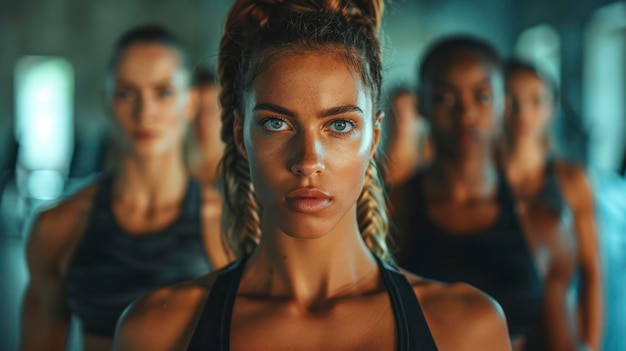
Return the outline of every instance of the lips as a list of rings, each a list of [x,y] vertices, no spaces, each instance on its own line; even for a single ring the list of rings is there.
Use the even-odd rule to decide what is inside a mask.
[[[318,189],[312,188],[300,188],[289,193],[286,198],[287,207],[296,212],[310,214],[318,213],[329,207],[332,202],[332,198],[326,193]]]
[[[148,130],[135,130],[133,134],[134,138],[138,140],[147,140],[155,138],[158,134],[156,132]]]
[[[478,134],[475,130],[471,129],[466,129],[460,132],[458,136],[459,140],[462,144],[467,144],[479,141],[479,139],[480,139]]]

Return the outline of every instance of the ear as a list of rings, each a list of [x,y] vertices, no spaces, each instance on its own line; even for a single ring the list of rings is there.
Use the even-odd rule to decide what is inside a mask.
[[[245,146],[243,134],[243,119],[240,112],[236,110],[234,113],[233,131],[234,135],[234,142],[242,156],[246,159],[248,158],[247,153]]]
[[[373,138],[370,153],[370,157],[373,157],[376,152],[378,146],[380,141],[382,130],[382,123],[385,115],[383,111],[378,111],[376,114],[374,121],[373,136]]]
[[[199,114],[200,104],[200,91],[196,88],[191,88],[188,93],[185,115],[188,122],[195,120]]]

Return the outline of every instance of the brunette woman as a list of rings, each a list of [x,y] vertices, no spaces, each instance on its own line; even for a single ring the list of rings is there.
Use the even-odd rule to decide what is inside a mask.
[[[521,214],[514,195],[504,178],[497,170],[493,155],[495,137],[503,117],[505,96],[501,63],[498,54],[488,43],[474,37],[458,36],[443,39],[432,45],[421,62],[419,97],[421,114],[430,120],[435,153],[432,165],[395,191],[394,199],[398,228],[398,263],[407,270],[426,277],[447,282],[466,282],[488,293],[503,306],[514,350],[522,350],[536,334],[546,335],[545,344],[531,350],[573,350],[576,346],[576,336],[570,325],[566,305],[566,295],[574,269],[573,241],[562,228],[559,216],[538,205],[526,207]]]
[[[442,285],[396,270],[386,244],[388,226],[383,189],[373,157],[380,135],[380,113],[375,109],[381,86],[381,61],[377,34],[383,7],[383,1],[265,0],[238,0],[227,17],[219,58],[224,149],[221,175],[225,191],[224,227],[229,243],[240,259],[225,270],[181,285],[155,291],[135,304],[121,320],[116,338],[116,350],[289,350],[509,350],[505,323],[490,298],[465,284]]]
[[[195,278],[228,263],[219,236],[220,197],[211,189],[206,191],[190,179],[183,161],[183,138],[194,111],[192,96],[190,92],[190,67],[181,43],[172,33],[159,25],[146,25],[131,30],[119,38],[110,61],[106,94],[106,102],[113,119],[123,154],[118,169],[52,208],[40,214],[33,224],[28,241],[27,256],[30,279],[23,305],[22,332],[22,350],[63,350],[68,336],[68,328],[72,315],[81,320],[85,350],[111,350],[115,324],[122,312],[133,299],[157,287]]]
[[[525,203],[534,203],[539,202],[548,205],[552,211],[571,219],[577,243],[577,259],[581,274],[581,283],[579,309],[579,321],[581,340],[592,350],[599,350],[602,333],[602,282],[594,213],[593,196],[586,176],[581,168],[555,157],[551,152],[548,128],[557,111],[558,101],[558,94],[556,86],[547,76],[533,65],[522,61],[512,61],[507,65],[506,78],[507,106],[505,116],[505,130],[500,161],[504,172],[518,199]]]

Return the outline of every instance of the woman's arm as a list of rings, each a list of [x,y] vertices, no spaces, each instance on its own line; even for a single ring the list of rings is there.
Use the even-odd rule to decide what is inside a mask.
[[[21,350],[64,350],[67,339],[71,314],[65,300],[63,285],[63,279],[58,269],[58,261],[63,244],[59,241],[60,237],[55,230],[53,215],[44,213],[34,224],[27,243],[26,256],[30,278],[24,298],[22,309],[21,332]]]
[[[576,264],[574,239],[570,237],[569,233],[559,225],[544,232],[545,238],[544,243],[549,251],[549,261],[544,282],[544,300],[541,317],[542,329],[546,350],[565,351],[577,349],[578,339],[571,320],[567,304],[567,294],[570,288]]]
[[[572,210],[578,249],[578,263],[581,269],[582,277],[582,293],[579,300],[579,306],[581,322],[581,327],[580,333],[582,341],[592,350],[599,350],[602,336],[603,318],[603,306],[602,302],[603,296],[601,267],[599,255],[598,241],[594,215],[593,194],[583,170],[577,167],[564,165],[561,169],[561,182],[565,197]]]
[[[203,239],[208,257],[214,270],[218,270],[225,267],[234,259],[234,255],[225,245],[222,234],[221,227],[222,199],[219,193],[211,186],[206,186],[203,190],[202,219],[202,225]]]

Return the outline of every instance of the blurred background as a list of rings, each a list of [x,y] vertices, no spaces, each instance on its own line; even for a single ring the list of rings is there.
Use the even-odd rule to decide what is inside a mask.
[[[33,212],[54,202],[78,188],[104,167],[108,145],[108,118],[101,102],[106,62],[116,38],[133,25],[149,22],[164,23],[184,39],[193,60],[211,65],[215,62],[223,20],[232,0],[120,0],[98,1],[61,0],[0,0],[0,350],[16,350],[19,331],[19,310],[27,275],[24,259],[24,228]],[[387,8],[384,26],[385,88],[401,84],[414,86],[419,55],[432,40],[446,33],[471,33],[490,40],[506,56],[516,55],[540,64],[559,83],[563,102],[553,132],[558,152],[566,158],[583,165],[592,179],[605,275],[606,313],[605,351],[626,350],[626,247],[626,25],[626,2],[607,0],[395,0]]]

